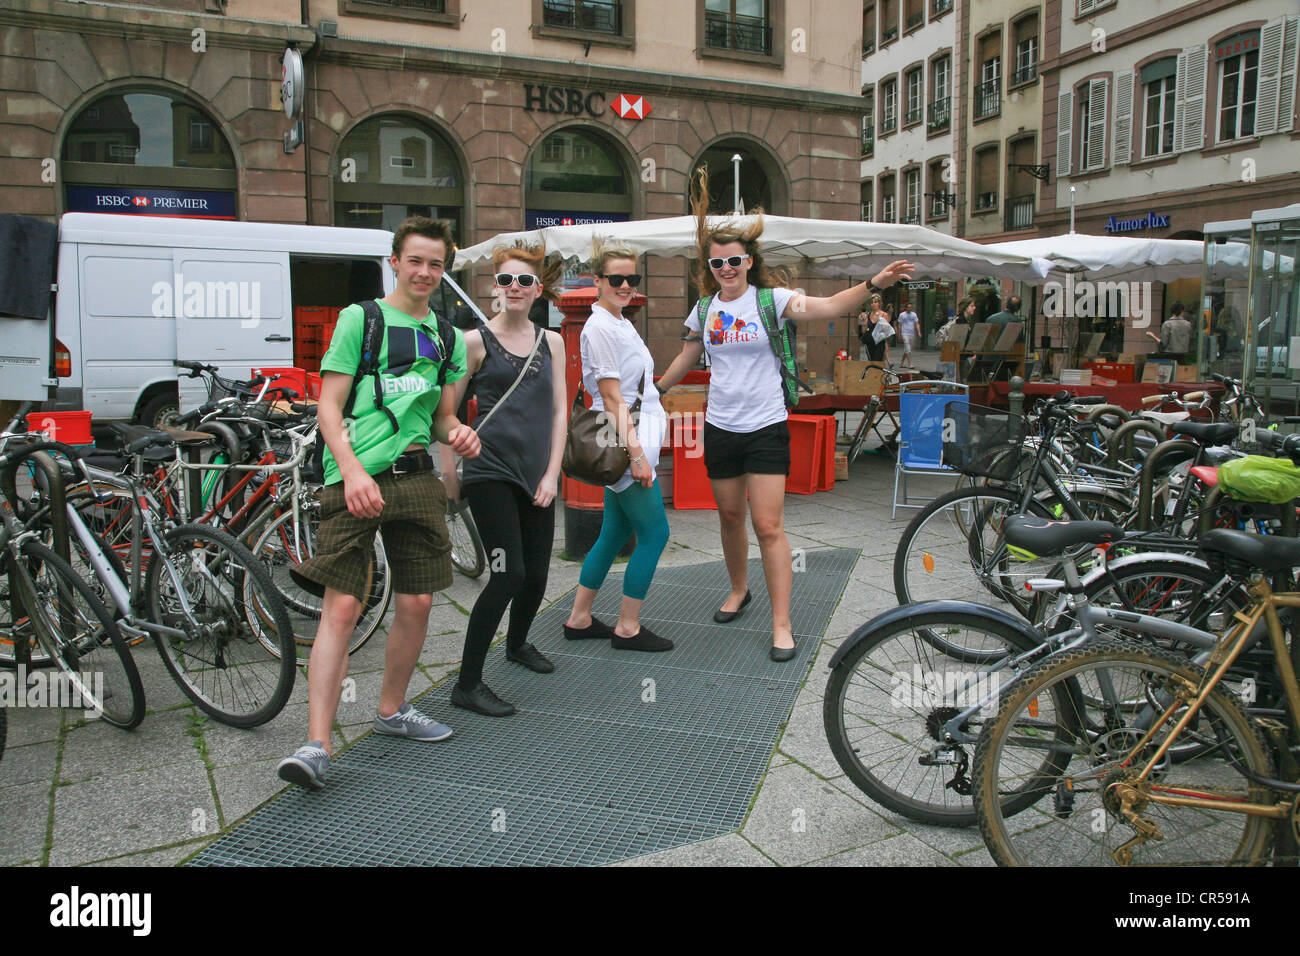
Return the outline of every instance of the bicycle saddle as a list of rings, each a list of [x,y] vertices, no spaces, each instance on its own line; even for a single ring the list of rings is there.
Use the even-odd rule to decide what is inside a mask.
[[[1286,537],[1279,535],[1259,535],[1233,529],[1212,529],[1199,536],[1198,545],[1202,551],[1220,554],[1265,571],[1280,571],[1300,566],[1300,539]]]
[[[1126,535],[1124,529],[1110,521],[1055,521],[1033,516],[1019,515],[1008,517],[1003,524],[1003,534],[1008,545],[1025,550],[1039,556],[1048,556],[1060,554],[1075,545],[1118,541]]]
[[[1171,433],[1187,437],[1203,444],[1212,445],[1226,444],[1236,437],[1238,432],[1238,426],[1233,423],[1197,423],[1184,421],[1171,423],[1166,426]]]

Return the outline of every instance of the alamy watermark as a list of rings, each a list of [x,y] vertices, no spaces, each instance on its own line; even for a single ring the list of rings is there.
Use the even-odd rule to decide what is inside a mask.
[[[703,457],[702,437],[704,421],[704,411],[689,412],[673,411],[666,414],[670,428],[675,436],[674,444],[685,449],[685,456],[690,459]],[[606,415],[596,437],[598,447],[625,447],[625,443],[618,433],[616,425],[611,416]],[[629,412],[631,428],[637,428],[641,417],[641,411]]]
[[[104,696],[104,676],[102,672],[81,673],[77,680],[62,670],[42,668],[29,672],[26,666],[21,664],[14,670],[0,671],[0,707],[15,709],[24,708],[46,708],[83,709],[87,719],[98,719],[103,712],[98,703]],[[78,685],[78,680],[84,682],[84,687]]]
[[[159,318],[240,318],[241,329],[257,327],[261,319],[261,283],[257,281],[236,280],[224,281],[184,281],[184,276],[176,272],[172,282],[160,281],[152,286],[152,316]]]
[[[896,671],[890,677],[890,698],[892,707],[922,710],[946,706],[964,708],[979,706],[982,711],[989,703],[996,703],[1000,687],[1000,674],[986,671],[945,671],[923,670],[919,664],[914,664],[911,671]]]
[[[1050,318],[1066,318],[1106,316],[1127,316],[1135,329],[1147,328],[1151,325],[1153,297],[1151,282],[1116,282],[1077,280],[1067,274],[1065,283],[1049,282],[1044,285],[1042,307],[1044,315]]]

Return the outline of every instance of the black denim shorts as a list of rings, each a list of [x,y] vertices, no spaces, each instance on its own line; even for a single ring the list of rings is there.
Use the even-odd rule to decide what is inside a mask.
[[[740,433],[727,431],[712,425],[706,421],[703,432],[703,446],[706,471],[710,479],[726,479],[748,474],[777,474],[789,476],[790,471],[790,435],[787,421],[781,421],[752,432]]]

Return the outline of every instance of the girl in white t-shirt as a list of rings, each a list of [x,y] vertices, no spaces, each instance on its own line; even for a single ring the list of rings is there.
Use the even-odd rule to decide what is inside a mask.
[[[654,634],[640,624],[639,614],[670,532],[655,471],[666,430],[666,417],[653,384],[653,360],[647,346],[623,312],[629,305],[640,282],[635,251],[627,246],[596,240],[591,259],[599,296],[581,333],[580,344],[584,388],[592,398],[592,408],[610,413],[620,441],[627,449],[631,464],[626,473],[605,490],[602,530],[583,563],[573,608],[563,630],[567,639],[608,638],[615,649],[665,652],[673,647],[673,641]],[[592,616],[593,603],[614,559],[634,531],[637,543],[623,576],[623,597],[618,623],[612,628]],[[641,397],[639,417],[628,413]]]
[[[713,619],[720,624],[732,621],[751,600],[747,584],[748,538],[745,523],[748,512],[758,539],[771,604],[773,627],[771,658],[780,662],[796,656],[789,614],[793,562],[783,524],[785,483],[790,467],[789,434],[780,366],[758,313],[757,287],[771,288],[779,327],[791,318],[832,319],[857,311],[867,298],[872,287],[885,288],[910,275],[913,264],[899,259],[876,275],[872,283],[861,283],[827,298],[809,297],[786,288],[763,263],[758,239],[764,227],[761,212],[748,223],[738,222],[711,228],[706,216],[708,206],[707,177],[702,170],[692,189],[692,207],[700,227],[696,273],[699,289],[711,297],[701,329],[698,302],[684,320],[689,331],[685,346],[655,386],[664,392],[678,382],[707,349],[712,365],[703,439],[705,463],[719,514],[723,549],[732,590]]]

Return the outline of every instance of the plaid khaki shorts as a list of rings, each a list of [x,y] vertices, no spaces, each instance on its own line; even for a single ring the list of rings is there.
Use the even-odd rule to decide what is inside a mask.
[[[291,571],[300,584],[309,583],[347,593],[364,603],[370,583],[374,535],[381,532],[394,592],[406,594],[424,594],[449,587],[452,582],[451,546],[445,522],[446,493],[440,477],[431,472],[396,477],[388,471],[374,476],[385,504],[380,517],[372,519],[356,517],[346,509],[343,481],[328,485],[322,491],[320,524],[317,537],[317,553]]]

